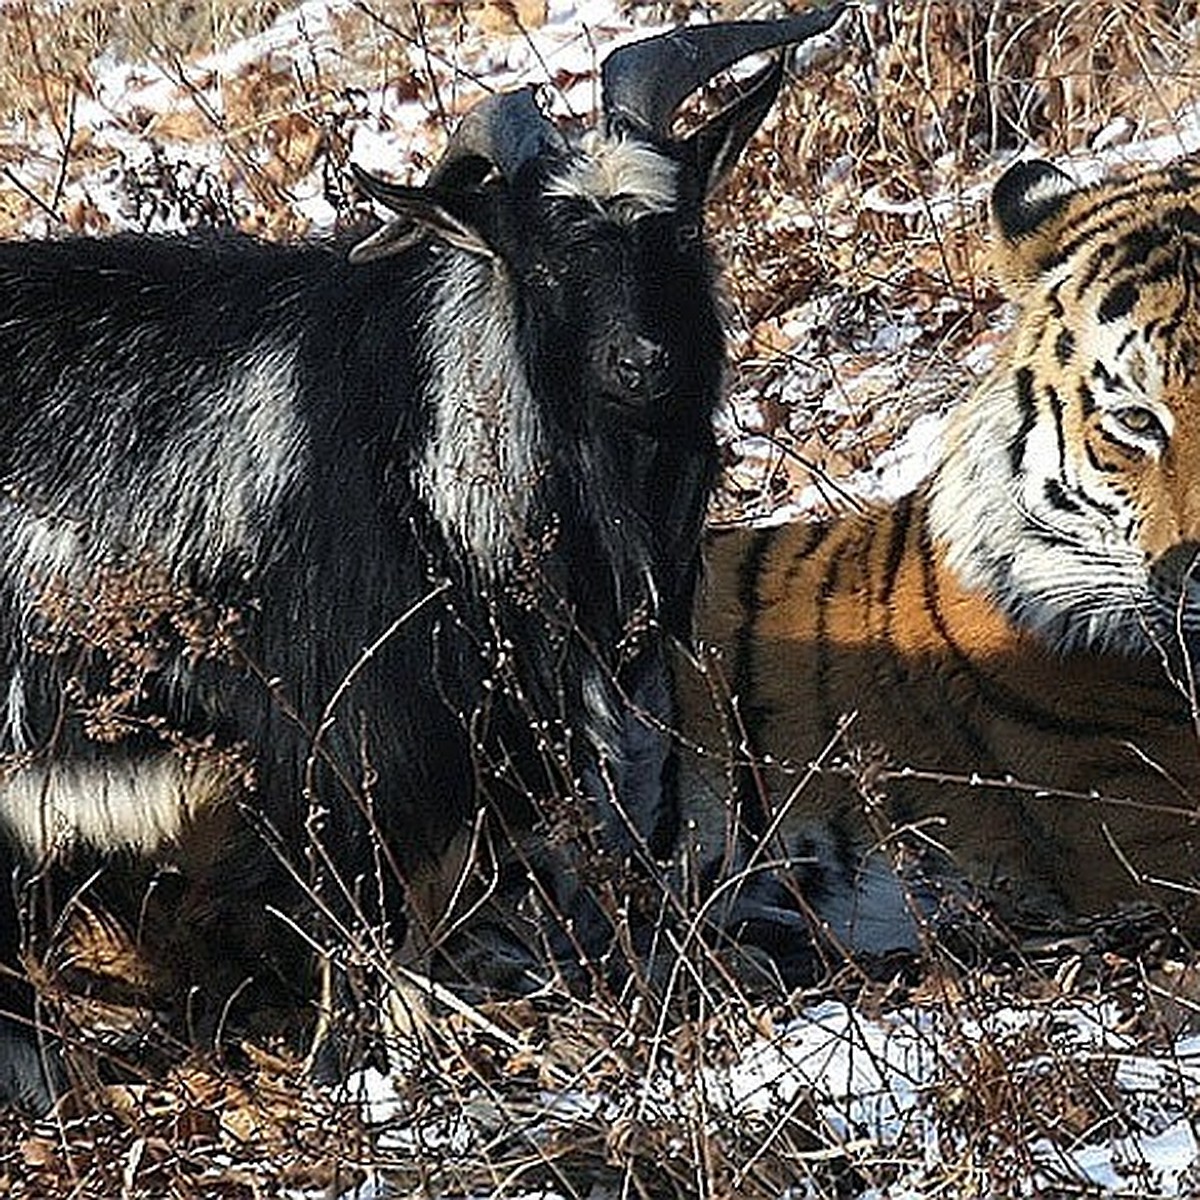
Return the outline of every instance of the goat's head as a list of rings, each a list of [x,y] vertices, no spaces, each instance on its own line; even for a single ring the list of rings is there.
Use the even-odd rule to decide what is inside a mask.
[[[571,142],[540,112],[531,89],[488,97],[465,116],[429,181],[422,187],[397,186],[355,169],[362,188],[394,212],[395,218],[353,251],[356,262],[397,253],[427,235],[492,261],[510,285],[521,357],[534,395],[564,401],[542,417],[563,427],[612,419],[651,431],[675,424],[682,412],[694,420],[707,421],[716,393],[722,346],[702,236],[704,199],[734,162],[772,103],[782,78],[781,63],[765,69],[739,99],[684,138],[670,135],[671,118],[683,99],[716,74],[749,54],[800,41],[829,29],[841,11],[839,6],[772,22],[743,22],[684,28],[616,50],[603,63],[603,126]]]

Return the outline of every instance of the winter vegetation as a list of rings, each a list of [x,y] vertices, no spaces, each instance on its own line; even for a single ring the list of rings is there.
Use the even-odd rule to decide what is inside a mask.
[[[202,1055],[167,1042],[152,1013],[113,996],[61,1004],[64,1027],[130,1065],[82,1084],[45,1119],[0,1114],[0,1197],[347,1197],[836,1197],[1183,1197],[1200,1191],[1200,977],[1186,942],[1153,915],[1130,913],[1036,940],[983,919],[977,940],[929,938],[921,953],[886,964],[833,963],[824,978],[787,994],[749,986],[723,953],[685,944],[669,981],[637,978],[581,996],[562,985],[519,1000],[473,1002],[414,975],[396,981],[388,1068],[357,1071],[343,1087],[313,1086],[294,1042],[264,1032]],[[736,172],[709,203],[709,231],[722,268],[733,363],[718,430],[725,469],[710,508],[711,523],[781,521],[902,494],[928,470],[946,412],[989,367],[1009,316],[988,274],[986,195],[1014,156],[1046,156],[1082,182],[1127,165],[1160,163],[1200,147],[1200,7],[1190,1],[865,0],[848,18],[840,48],[797,57],[780,99]],[[612,45],[682,21],[778,15],[761,0],[642,2],[635,0],[216,0],[120,6],[112,0],[0,0],[0,235],[10,238],[224,226],[279,240],[342,228],[368,210],[350,184],[349,161],[417,182],[439,158],[456,118],[487,92],[536,82],[554,114],[585,118],[598,108],[597,64]],[[89,953],[118,978],[122,948],[98,920]]]

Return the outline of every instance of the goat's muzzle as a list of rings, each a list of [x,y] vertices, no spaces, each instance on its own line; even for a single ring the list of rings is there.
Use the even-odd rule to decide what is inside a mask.
[[[640,410],[661,398],[666,389],[669,362],[666,349],[659,343],[636,334],[621,334],[605,338],[598,347],[595,359],[597,380],[604,397],[621,405]]]

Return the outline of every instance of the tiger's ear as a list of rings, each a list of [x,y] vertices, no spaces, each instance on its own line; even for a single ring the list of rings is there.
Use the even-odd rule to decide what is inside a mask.
[[[997,273],[1005,290],[1018,295],[1044,270],[1056,251],[1070,199],[1080,188],[1070,177],[1048,162],[1035,160],[1020,162],[1009,168],[996,184],[991,197],[992,216],[997,238],[994,256]]]

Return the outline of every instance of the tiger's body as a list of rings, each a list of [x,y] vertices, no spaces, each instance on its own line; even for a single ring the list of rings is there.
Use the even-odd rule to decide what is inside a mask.
[[[697,633],[720,654],[707,680],[683,671],[690,741],[708,752],[686,755],[684,784],[701,853],[711,852],[737,803],[742,826],[774,835],[756,853],[801,861],[798,891],[842,939],[871,949],[912,943],[913,919],[873,850],[889,830],[907,826],[909,845],[942,848],[970,881],[1038,912],[1085,917],[1140,899],[1166,903],[1194,930],[1200,925],[1200,746],[1196,679],[1200,669],[1200,277],[1200,165],[1190,162],[1130,180],[1080,189],[1048,163],[1018,164],[999,182],[993,198],[997,270],[1019,313],[999,367],[952,419],[939,464],[917,493],[892,506],[815,525],[735,530],[712,535]],[[718,668],[735,703],[722,715],[706,693]]]

